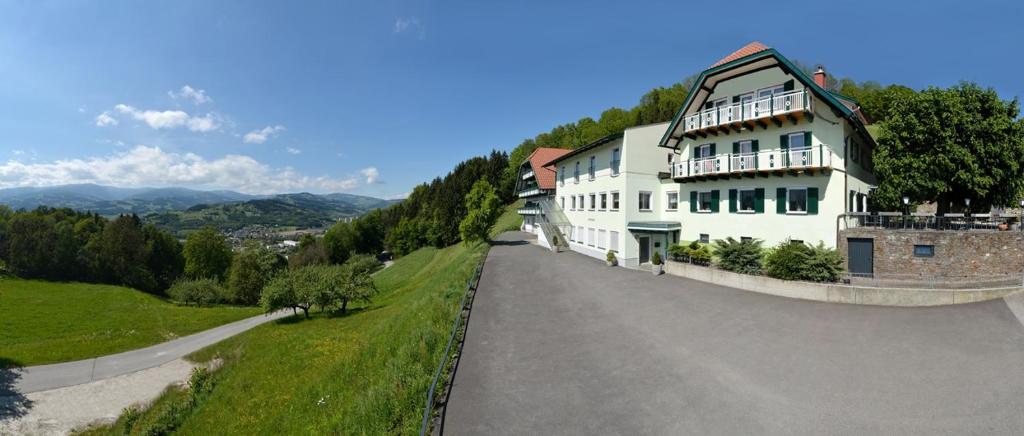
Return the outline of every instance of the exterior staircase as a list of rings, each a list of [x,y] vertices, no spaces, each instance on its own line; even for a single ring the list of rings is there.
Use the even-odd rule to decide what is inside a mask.
[[[554,200],[550,198],[546,198],[537,203],[541,209],[541,213],[538,217],[537,223],[541,228],[549,246],[565,250],[569,249],[567,234],[571,232],[571,225],[566,216]],[[557,245],[555,240],[557,235]]]

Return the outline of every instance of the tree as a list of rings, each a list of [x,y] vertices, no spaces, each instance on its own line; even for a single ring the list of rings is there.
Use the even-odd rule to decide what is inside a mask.
[[[428,245],[429,241],[428,239],[429,225],[420,218],[409,218],[403,217],[395,227],[390,232],[386,241],[386,246],[394,253],[398,255],[405,255],[421,247]]]
[[[300,302],[295,287],[294,281],[290,273],[286,272],[282,272],[271,279],[261,292],[260,303],[261,307],[268,313],[287,308],[297,309],[302,308],[307,319],[308,317],[309,304]]]
[[[972,83],[962,83],[949,89],[929,88],[917,94],[905,95],[893,101],[890,117],[881,123],[877,150],[874,156],[875,171],[880,183],[873,196],[874,203],[882,208],[895,209],[900,207],[902,196],[907,195],[915,202],[936,202],[940,214],[959,207],[970,197],[972,210],[986,210],[992,206],[1007,206],[1013,204],[1024,190],[1024,120],[1019,119],[1018,100],[1002,101],[993,89],[983,89]]]
[[[273,251],[255,243],[250,243],[241,251],[234,255],[230,269],[228,281],[228,288],[234,302],[247,305],[253,305],[259,302],[261,290],[270,281],[273,276],[286,266],[286,262]]]
[[[339,305],[341,313],[346,313],[348,303],[357,301],[369,303],[377,291],[366,262],[355,258],[347,264],[340,267],[334,266],[329,272],[330,285],[335,303]]]
[[[227,299],[227,293],[216,280],[208,278],[193,279],[185,278],[175,282],[167,291],[168,295],[174,300],[187,305],[191,304],[202,306],[223,302]]]
[[[157,289],[164,290],[171,286],[182,274],[184,270],[184,260],[182,244],[168,232],[159,229],[151,224],[146,224],[142,230],[148,253],[147,265],[156,282]]]
[[[300,240],[299,246],[296,252],[289,257],[288,262],[290,268],[295,269],[307,266],[328,264],[330,259],[323,240],[310,235],[304,235]]]
[[[465,197],[465,206],[467,213],[459,225],[459,231],[463,241],[488,241],[490,231],[501,211],[501,204],[491,184],[485,180],[475,182],[472,189]]]
[[[324,245],[331,263],[340,264],[344,263],[355,249],[355,242],[356,236],[350,224],[346,222],[337,222],[328,229],[324,236]]]
[[[54,223],[52,217],[37,213],[17,213],[7,223],[8,243],[8,266],[14,274],[27,278],[40,278],[51,277],[55,274],[52,255],[56,246],[56,236],[54,230]]]
[[[141,221],[136,215],[122,215],[105,226],[96,245],[97,253],[97,261],[101,268],[100,274],[110,282],[122,284],[149,292],[157,291],[157,283],[155,278],[146,266],[149,259],[149,251],[143,234]]]
[[[212,278],[219,280],[225,279],[227,271],[231,264],[232,254],[231,248],[225,237],[217,232],[213,227],[208,226],[189,235],[184,245],[185,274],[192,278]]]

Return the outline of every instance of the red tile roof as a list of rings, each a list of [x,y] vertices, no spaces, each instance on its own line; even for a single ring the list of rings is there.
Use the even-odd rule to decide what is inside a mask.
[[[769,49],[769,47],[759,42],[754,41],[737,50],[729,55],[723,58],[711,66],[711,68],[730,62],[737,59]]]
[[[554,166],[550,166],[544,167],[543,165],[555,159],[572,151],[571,149],[548,148],[537,148],[527,159],[530,163],[534,171],[537,182],[540,189],[554,189],[556,180],[556,170]]]

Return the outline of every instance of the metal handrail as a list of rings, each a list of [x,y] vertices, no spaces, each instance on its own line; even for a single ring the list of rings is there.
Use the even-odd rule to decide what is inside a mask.
[[[449,360],[450,351],[462,323],[464,312],[467,312],[464,317],[468,318],[467,302],[470,296],[470,291],[476,289],[482,274],[482,270],[486,257],[486,253],[476,268],[473,275],[467,284],[466,290],[460,303],[459,310],[455,321],[441,361],[438,367],[433,380],[428,391],[427,399],[420,431],[420,436],[424,436],[429,430],[429,421],[435,404],[434,397],[435,390],[445,367],[448,366]]]
[[[806,89],[801,89],[759,98],[751,101],[734,103],[714,108],[702,110],[685,118],[683,131],[687,131],[716,126],[723,124],[757,119],[778,114],[782,114],[802,110],[810,110],[812,102]]]

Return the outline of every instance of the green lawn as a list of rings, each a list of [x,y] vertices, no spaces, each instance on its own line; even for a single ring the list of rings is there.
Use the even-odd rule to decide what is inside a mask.
[[[316,312],[311,320],[294,317],[263,325],[193,354],[190,358],[201,363],[219,356],[224,364],[213,376],[214,387],[199,400],[188,401],[189,396],[173,386],[151,409],[130,418],[133,424],[127,427],[124,415],[112,427],[92,429],[87,434],[125,434],[126,426],[131,434],[139,434],[173,421],[179,434],[208,435],[212,429],[221,434],[410,434],[418,432],[426,393],[442,353],[468,278],[485,252],[487,244],[460,244],[443,249],[424,248],[407,255],[373,276],[381,292],[370,305],[358,306],[343,317]]]
[[[69,361],[105,355],[144,347],[259,314],[259,308],[221,307],[201,308],[180,306],[132,289],[115,286],[78,283],[64,283],[6,278],[0,280],[0,365],[33,365]]]
[[[522,216],[515,211],[526,202],[522,200],[519,200],[506,207],[501,216],[500,215],[493,228],[492,235],[493,237],[502,232],[510,230],[519,230],[522,224]]]

